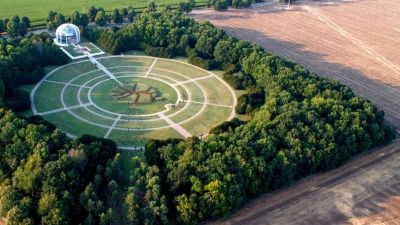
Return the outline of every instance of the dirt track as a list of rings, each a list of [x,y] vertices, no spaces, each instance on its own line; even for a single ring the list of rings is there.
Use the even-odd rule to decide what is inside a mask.
[[[269,51],[299,63],[320,76],[336,79],[351,87],[356,94],[367,97],[381,109],[385,111],[387,120],[399,129],[400,121],[400,1],[386,0],[357,0],[341,2],[331,5],[304,4],[293,6],[291,10],[278,10],[272,6],[248,10],[232,10],[225,12],[217,12],[205,10],[195,11],[192,16],[199,20],[209,20],[217,26],[221,27],[234,36],[260,44]],[[360,156],[338,169],[306,179],[287,189],[260,197],[228,219],[216,221],[212,224],[302,224],[306,225],[317,224],[400,224],[400,140],[388,146]]]
[[[208,10],[195,11],[192,16],[199,20],[209,20],[214,24],[224,29],[229,33],[240,38],[249,40],[259,44],[269,51],[297,62],[321,76],[336,79],[350,86],[357,94],[368,98],[381,109],[385,111],[387,120],[400,129],[400,1],[386,0],[358,0],[354,1],[339,2],[331,5],[302,4],[293,6],[291,10],[277,10],[271,7],[248,10],[230,10],[226,12],[216,12]]]

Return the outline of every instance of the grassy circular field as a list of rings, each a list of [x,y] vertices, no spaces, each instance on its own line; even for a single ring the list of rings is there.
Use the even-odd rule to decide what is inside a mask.
[[[96,58],[115,77],[111,77],[88,61],[75,62],[59,67],[48,74],[43,80],[38,83],[31,93],[32,111],[36,114],[41,116],[71,136],[79,136],[86,134],[113,139],[122,148],[132,148],[136,146],[143,146],[146,139],[184,138],[208,132],[213,127],[222,122],[233,118],[236,101],[236,97],[232,89],[222,79],[210,72],[180,61],[143,56],[111,56]]]

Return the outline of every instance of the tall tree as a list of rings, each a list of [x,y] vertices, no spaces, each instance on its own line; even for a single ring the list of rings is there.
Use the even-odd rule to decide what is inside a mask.
[[[106,15],[105,15],[104,11],[99,11],[96,16],[95,19],[95,21],[98,26],[102,26],[106,25],[107,21]]]

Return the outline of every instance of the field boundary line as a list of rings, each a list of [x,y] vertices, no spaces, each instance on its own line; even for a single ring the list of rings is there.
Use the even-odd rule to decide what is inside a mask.
[[[85,103],[87,104],[73,105],[75,106],[65,107],[61,108],[47,111],[39,113],[37,114],[41,116],[51,114],[60,112],[73,109],[84,107],[91,105],[93,104],[91,103]]]
[[[121,115],[119,115],[115,120],[113,124],[112,123],[112,127],[111,125],[107,132],[104,136],[104,138],[107,138],[113,129],[119,121],[121,117]]]

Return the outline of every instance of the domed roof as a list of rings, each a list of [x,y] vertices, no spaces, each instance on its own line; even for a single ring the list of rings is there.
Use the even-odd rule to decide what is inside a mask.
[[[80,33],[79,29],[76,25],[68,23],[66,23],[61,25],[56,29],[56,33],[57,35],[68,36],[74,36]]]

